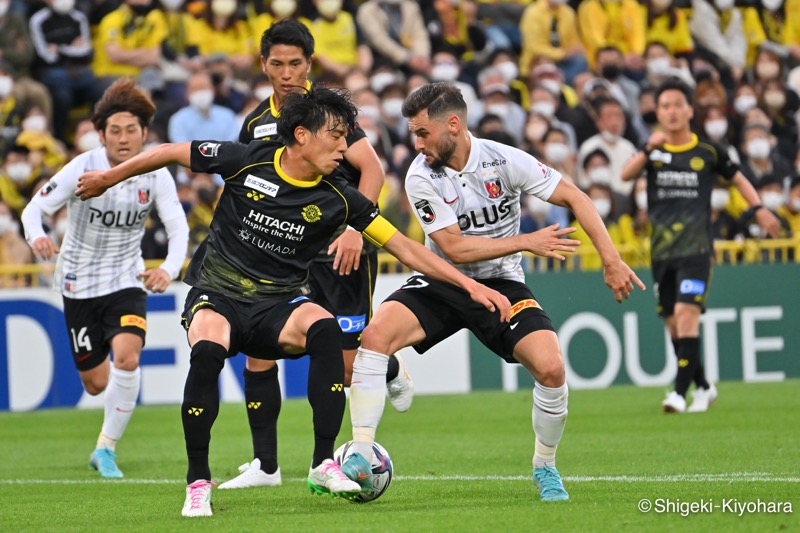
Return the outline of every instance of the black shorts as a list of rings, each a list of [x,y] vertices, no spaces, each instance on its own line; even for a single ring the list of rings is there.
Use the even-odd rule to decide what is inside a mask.
[[[146,308],[147,294],[143,289],[129,288],[103,296],[85,299],[74,299],[63,297],[64,313],[74,361],[78,370],[85,371],[96,367],[104,361],[110,352],[112,338],[123,331],[140,336],[144,344],[146,331]]]
[[[305,303],[315,303],[308,296],[284,295],[267,298],[254,302],[239,301],[218,292],[193,288],[188,293],[182,315],[182,324],[187,331],[196,312],[202,309],[211,309],[225,317],[231,327],[230,342],[228,357],[232,357],[241,352],[251,357],[268,360],[299,358],[306,354],[288,354],[281,349],[278,342],[280,333],[292,312]]]
[[[473,301],[467,292],[456,286],[420,275],[410,277],[401,288],[391,294],[385,301],[397,301],[409,308],[416,316],[426,334],[425,340],[413,347],[421,354],[463,328],[468,328],[485,346],[508,362],[516,363],[513,354],[514,346],[531,332],[542,330],[555,331],[550,319],[537,302],[529,288],[524,283],[501,279],[476,280],[508,297],[512,305],[511,320],[507,323],[499,322],[499,312],[490,312],[483,306]]]
[[[653,262],[652,271],[657,301],[657,309],[660,316],[667,317],[673,315],[676,302],[696,304],[705,312],[705,302],[711,279],[711,257],[703,254]]]
[[[309,285],[311,289],[311,298],[335,316],[342,330],[342,343],[345,350],[358,349],[361,335],[372,316],[372,302],[378,265],[377,252],[376,250],[361,256],[359,269],[346,276],[342,276],[332,268],[333,261],[313,261],[310,270]]]

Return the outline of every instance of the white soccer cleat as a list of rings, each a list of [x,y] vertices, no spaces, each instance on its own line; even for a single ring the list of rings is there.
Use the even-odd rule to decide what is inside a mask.
[[[361,486],[356,482],[351,480],[343,473],[339,464],[331,459],[325,459],[318,467],[310,469],[307,480],[307,486],[313,493],[320,494],[329,494],[350,499],[361,492]]]
[[[714,384],[710,384],[708,389],[699,388],[692,392],[693,400],[691,405],[686,411],[691,413],[702,412],[707,411],[710,405],[714,402],[717,397],[717,390]]]
[[[668,394],[666,398],[662,403],[662,410],[666,413],[682,413],[686,411],[686,402],[685,398],[674,391],[673,391]]]
[[[213,515],[211,503],[211,497],[212,487],[216,485],[215,483],[207,480],[197,480],[186,487],[186,498],[181,514],[185,517],[204,517]]]
[[[398,376],[387,384],[387,395],[392,406],[399,412],[405,412],[410,408],[413,400],[414,391],[413,382],[408,372],[402,355],[398,352],[394,354],[399,364],[399,369]]]
[[[262,471],[260,459],[256,458],[250,463],[245,463],[238,468],[240,475],[233,479],[219,485],[218,489],[237,489],[270,486],[280,486],[282,481],[279,467],[274,474],[268,474]]]

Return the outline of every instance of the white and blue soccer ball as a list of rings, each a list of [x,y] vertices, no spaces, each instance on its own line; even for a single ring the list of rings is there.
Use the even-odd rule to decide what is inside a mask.
[[[365,503],[373,501],[380,497],[388,488],[393,478],[393,464],[391,458],[386,449],[376,442],[373,445],[372,478],[373,489],[369,491],[362,492],[352,500],[355,503]],[[341,465],[353,451],[353,441],[349,441],[340,446],[334,453],[334,460]]]

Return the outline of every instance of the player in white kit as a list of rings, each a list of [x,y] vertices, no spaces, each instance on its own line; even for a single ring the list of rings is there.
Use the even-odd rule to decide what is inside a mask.
[[[420,88],[406,99],[402,108],[419,153],[406,175],[407,197],[426,234],[426,246],[467,275],[504,294],[512,304],[510,322],[499,322],[493,314],[472,304],[459,288],[416,274],[385,300],[364,332],[353,370],[350,405],[355,451],[341,468],[354,481],[369,471],[375,434],[384,406],[383,382],[389,354],[410,345],[421,353],[467,326],[485,346],[508,362],[523,364],[535,379],[532,416],[536,439],[533,460],[533,478],[543,501],[569,500],[555,465],[555,453],[566,423],[568,391],[560,346],[551,321],[528,288],[521,265],[521,251],[563,260],[559,252],[572,252],[579,241],[561,238],[575,230],[554,225],[534,233],[519,235],[521,194],[525,193],[571,209],[592,240],[603,261],[605,281],[619,303],[628,297],[635,285],[644,290],[644,285],[621,259],[590,199],[557,172],[520,150],[496,142],[474,138],[466,128],[467,107],[458,88],[448,83],[435,83]]]
[[[85,390],[93,396],[105,391],[105,410],[102,428],[89,464],[105,478],[122,478],[123,474],[116,465],[115,445],[125,430],[136,404],[140,386],[139,360],[146,333],[146,290],[162,293],[179,274],[187,253],[189,229],[171,175],[164,169],[141,175],[112,188],[100,197],[84,202],[75,196],[79,177],[89,170],[107,170],[141,153],[155,107],[150,98],[129,79],[122,79],[110,86],[95,107],[92,120],[104,145],[76,157],[54,176],[31,201],[22,214],[26,237],[35,253],[46,260],[59,253],[52,289],[61,292],[74,360]],[[154,206],[165,226],[169,241],[167,258],[159,267],[145,270],[140,247],[148,215]],[[52,215],[65,205],[68,209],[68,229],[59,250],[45,233],[42,224],[42,213]],[[109,359],[109,350],[115,354],[112,368]]]

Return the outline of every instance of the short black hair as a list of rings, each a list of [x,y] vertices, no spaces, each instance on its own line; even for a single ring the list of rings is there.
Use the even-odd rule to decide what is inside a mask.
[[[447,82],[436,82],[422,86],[407,97],[402,106],[402,115],[407,118],[414,117],[424,110],[427,110],[429,118],[437,118],[447,113],[455,113],[466,117],[467,107],[460,90],[454,84]]]
[[[655,97],[656,106],[662,93],[669,90],[679,90],[685,97],[687,102],[691,107],[693,104],[693,91],[686,83],[675,77],[672,77],[663,82],[656,90]]]
[[[354,128],[357,114],[357,109],[350,99],[350,92],[341,88],[334,89],[323,87],[317,84],[310,89],[289,93],[284,102],[277,123],[277,132],[282,138],[287,146],[293,145],[297,142],[294,134],[296,127],[301,126],[314,133],[327,126],[329,119],[333,119],[334,125],[344,124],[348,132]]]
[[[272,45],[286,45],[299,47],[302,51],[307,60],[314,54],[315,46],[315,40],[307,27],[296,19],[288,18],[275,23],[269,28],[263,32],[260,45],[262,57],[268,58]]]
[[[590,160],[596,156],[600,156],[608,163],[610,163],[610,158],[608,154],[603,150],[598,148],[586,154],[581,163],[584,170],[585,170]]]

